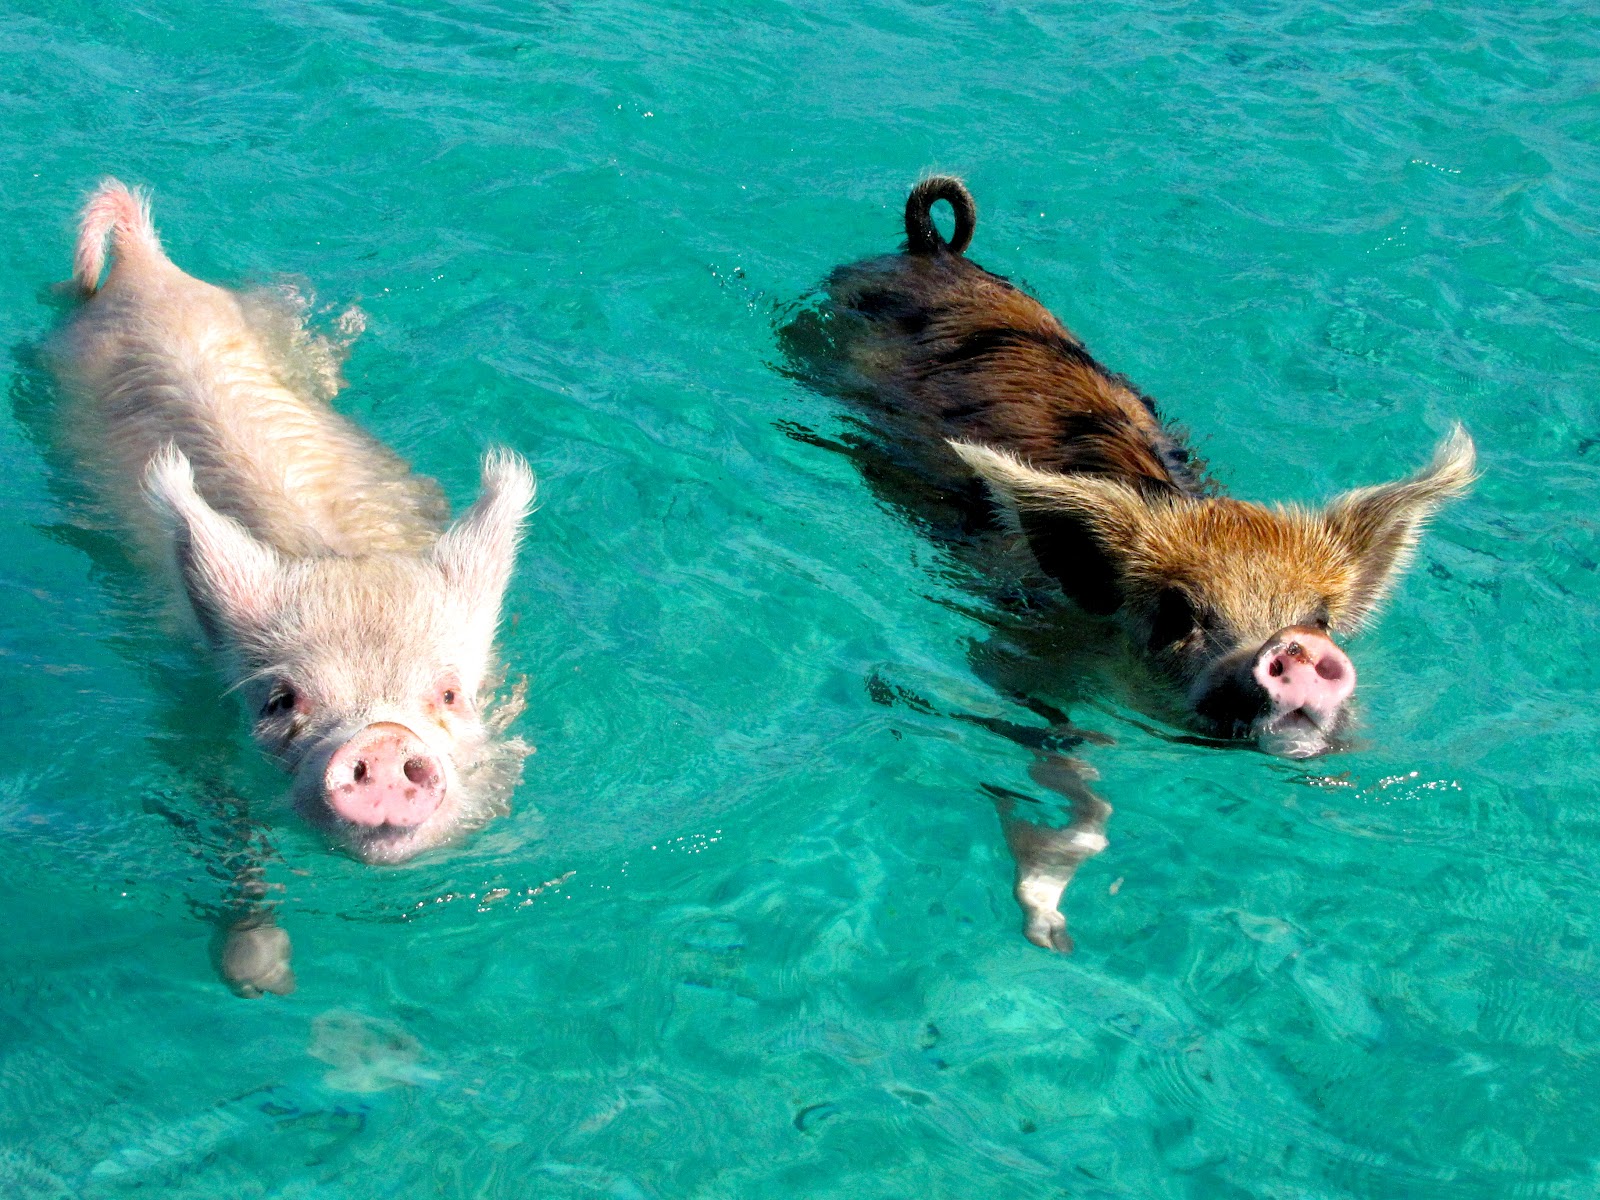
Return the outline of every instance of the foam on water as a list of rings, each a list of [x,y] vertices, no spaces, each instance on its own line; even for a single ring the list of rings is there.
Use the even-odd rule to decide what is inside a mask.
[[[20,0],[0,10],[5,407],[0,410],[0,715],[10,753],[0,768],[0,1191],[12,1196],[972,1196],[1581,1197],[1600,1191],[1600,1019],[1596,459],[1600,28],[1576,5],[1196,4],[1119,0],[1092,5],[459,3]],[[1352,646],[1365,698],[1361,746],[1307,765],[1171,742],[1115,695],[1087,697],[1071,715],[1112,744],[1080,746],[1116,813],[1065,898],[1076,954],[1051,956],[1021,939],[1005,842],[984,785],[1043,798],[1018,745],[952,713],[1037,725],[977,668],[1010,645],[970,576],[820,443],[850,432],[840,406],[790,377],[777,331],[833,265],[893,248],[906,187],[930,167],[963,173],[981,204],[974,259],[1031,287],[1109,364],[1154,394],[1238,495],[1304,502],[1411,470],[1455,418],[1478,437],[1485,478],[1441,517],[1381,622]],[[294,824],[200,654],[149,615],[158,604],[56,446],[39,358],[82,195],[104,173],[153,186],[163,241],[186,270],[233,286],[297,286],[324,325],[353,306],[366,315],[337,404],[465,503],[485,442],[509,443],[538,469],[542,499],[508,603],[507,661],[530,685],[515,732],[537,747],[510,813],[452,849],[397,869],[363,869]],[[216,982],[206,949],[239,837],[252,839],[295,945],[296,994],[246,1003]]]

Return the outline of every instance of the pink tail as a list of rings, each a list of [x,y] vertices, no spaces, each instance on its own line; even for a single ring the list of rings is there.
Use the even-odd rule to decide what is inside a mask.
[[[112,238],[112,250],[119,256],[135,248],[161,253],[160,242],[151,221],[148,192],[132,191],[116,179],[108,178],[101,182],[83,209],[75,252],[73,278],[86,296],[97,292],[105,266],[107,237]]]

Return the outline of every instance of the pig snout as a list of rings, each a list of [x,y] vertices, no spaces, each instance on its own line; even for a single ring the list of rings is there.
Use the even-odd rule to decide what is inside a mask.
[[[397,723],[377,723],[362,729],[332,755],[324,774],[324,794],[332,813],[355,825],[371,827],[415,828],[433,814],[445,796],[445,777],[440,761],[414,733]]]
[[[1348,657],[1322,630],[1308,626],[1290,626],[1274,634],[1254,650],[1242,649],[1224,659],[1203,677],[1190,699],[1202,724],[1223,738],[1248,738],[1269,754],[1302,759],[1330,751],[1348,722],[1348,702],[1356,687],[1356,670]]]
[[[1354,665],[1333,641],[1319,631],[1300,627],[1289,627],[1270,638],[1257,655],[1251,673],[1265,691],[1273,714],[1305,713],[1321,724],[1321,719],[1337,711],[1355,690],[1356,675]]]
[[[1317,629],[1295,626],[1279,631],[1260,648],[1250,666],[1250,678],[1264,697],[1263,709],[1252,730],[1262,749],[1270,753],[1301,759],[1328,751],[1345,718],[1345,705],[1356,688],[1356,671],[1350,659],[1327,635]]]

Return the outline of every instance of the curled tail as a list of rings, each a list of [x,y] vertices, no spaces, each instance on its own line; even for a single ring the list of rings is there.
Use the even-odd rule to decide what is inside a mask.
[[[107,239],[111,239],[112,251],[119,256],[130,250],[140,249],[161,253],[160,241],[151,221],[148,192],[131,190],[118,180],[107,177],[94,191],[82,211],[74,257],[73,280],[85,295],[91,295],[98,290],[105,266]]]
[[[905,208],[906,250],[913,254],[932,254],[944,249],[959,256],[970,244],[976,224],[976,206],[970,193],[961,181],[953,176],[935,175],[922,180],[911,191]],[[931,218],[932,204],[945,199],[951,206],[955,215],[955,226],[951,240],[947,243],[938,232]]]

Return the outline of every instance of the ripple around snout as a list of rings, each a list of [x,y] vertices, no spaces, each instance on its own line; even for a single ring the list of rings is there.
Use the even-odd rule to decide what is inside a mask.
[[[9,403],[0,431],[0,899],[0,1195],[19,1196],[814,1196],[1482,1198],[1589,1195],[1600,1119],[1598,740],[1595,335],[1600,169],[1591,131],[1600,30],[1558,5],[1148,5],[661,4],[513,5],[500,0],[109,6],[66,0],[3,11],[1,338]],[[103,173],[154,187],[157,226],[179,264],[216,283],[277,288],[328,342],[289,377],[318,388],[348,342],[337,406],[439,482],[456,512],[472,501],[486,444],[526,454],[540,480],[501,639],[509,688],[526,679],[521,783],[466,836],[392,867],[359,864],[290,810],[283,779],[246,747],[242,719],[71,464],[38,348],[64,303],[29,303],[69,270],[72,214]],[[1044,651],[1106,662],[1069,619],[1028,643],[1034,592],[986,589],[984,569],[904,514],[891,467],[790,356],[829,339],[815,289],[834,265],[894,249],[905,188],[929,170],[962,173],[978,197],[973,259],[1034,289],[1104,361],[1154,396],[1236,495],[1301,504],[1413,470],[1456,418],[1478,439],[1485,475],[1470,498],[1441,512],[1382,616],[1343,644],[1361,681],[1350,749],[1302,762],[1202,744],[1111,684],[1077,694]],[[1076,783],[1111,805],[1105,852],[1085,862],[1065,894],[1071,957],[1027,944],[995,801],[1059,827]],[[293,948],[294,995],[241,1001],[216,979],[208,948],[248,899],[270,907]],[[292,354],[310,353],[280,312],[266,334]],[[1020,678],[1075,726],[1015,702]],[[512,760],[490,756],[478,769],[509,786]]]

